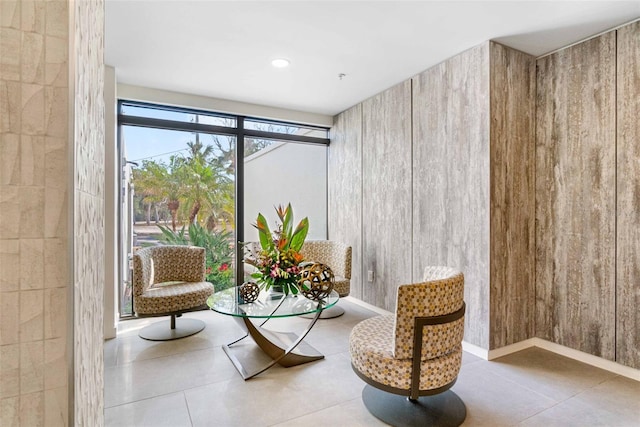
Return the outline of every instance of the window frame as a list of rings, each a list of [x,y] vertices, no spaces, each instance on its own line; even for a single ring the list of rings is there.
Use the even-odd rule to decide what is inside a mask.
[[[118,99],[117,104],[117,143],[119,179],[118,188],[120,188],[123,177],[124,166],[122,152],[123,126],[133,126],[189,132],[235,136],[236,140],[235,161],[235,233],[236,243],[244,241],[244,152],[245,138],[256,138],[330,146],[328,127],[239,115],[186,107],[181,107],[147,102]],[[127,106],[149,108],[174,112],[227,118],[235,120],[236,127],[146,117],[123,113],[123,107]],[[245,120],[290,127],[298,126],[315,130],[326,131],[327,138],[249,129],[245,129]],[[237,286],[241,285],[244,277],[243,252],[241,245],[236,244],[235,280]],[[122,276],[122,268],[118,267],[118,310],[120,314],[120,319],[135,317],[135,313],[123,317],[121,308],[122,300],[122,286],[125,280]],[[117,223],[120,230],[122,227],[122,214],[119,207]],[[118,250],[121,251],[123,246],[122,237],[118,232]],[[122,206],[123,193],[119,191],[117,200],[118,206]],[[122,253],[117,259],[122,260]]]

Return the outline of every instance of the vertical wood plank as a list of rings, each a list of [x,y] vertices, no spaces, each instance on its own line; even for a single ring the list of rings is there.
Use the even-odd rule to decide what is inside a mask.
[[[397,285],[411,282],[411,237],[412,233],[411,200],[411,81],[405,81],[363,102],[362,106],[363,120],[363,276],[363,301],[391,311],[395,311],[396,294]],[[374,272],[374,282],[368,282],[366,273],[370,270]]]
[[[610,360],[614,360],[615,318],[615,234],[615,32],[611,32],[548,56],[537,61],[536,208],[536,332],[539,337]]]
[[[489,349],[489,95],[489,43],[484,44],[456,56],[424,72],[413,79],[413,191],[413,281],[421,280],[425,265],[446,265],[461,269],[465,276],[465,299],[467,306],[465,321],[465,341]]]
[[[640,187],[640,22],[636,22],[617,30],[617,221],[617,272],[616,276],[617,304],[617,334],[616,338],[617,362],[635,368],[640,369]]]
[[[346,243],[352,247],[352,270],[350,295],[359,299],[363,299],[362,286],[362,177],[362,106],[359,104],[337,116],[331,131],[331,143],[329,147],[328,166],[328,233],[329,239]]]
[[[535,291],[535,109],[535,58],[531,56],[495,43],[490,43],[490,114],[491,118],[490,133],[491,208],[490,221],[490,349],[498,348],[534,337]]]

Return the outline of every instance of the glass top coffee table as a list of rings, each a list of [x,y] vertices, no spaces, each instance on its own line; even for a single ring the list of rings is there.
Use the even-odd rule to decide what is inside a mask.
[[[209,297],[207,304],[213,311],[233,317],[245,332],[244,336],[222,347],[238,371],[245,380],[255,377],[276,364],[286,367],[294,366],[325,358],[316,349],[303,341],[317,321],[323,310],[333,306],[338,302],[339,297],[336,291],[332,291],[328,297],[319,301],[310,300],[301,295],[294,296],[278,293],[261,291],[257,300],[250,303],[245,303],[240,300],[236,286],[229,289],[217,292]],[[312,319],[304,331],[298,335],[292,332],[276,332],[262,327],[271,319],[290,317],[313,314]],[[250,335],[263,353],[262,358],[254,352],[243,348],[238,348],[237,344]],[[264,319],[257,325],[250,319]],[[268,356],[265,361],[264,354]]]

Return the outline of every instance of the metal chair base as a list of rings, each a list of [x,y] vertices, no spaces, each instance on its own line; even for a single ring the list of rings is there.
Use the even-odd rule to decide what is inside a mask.
[[[466,407],[460,398],[451,390],[435,395],[423,396],[412,402],[408,397],[390,393],[377,389],[367,384],[362,393],[363,402],[370,413],[382,421],[396,427],[430,426],[447,427],[460,426],[466,418]]]
[[[201,331],[205,328],[205,324],[202,320],[187,318],[183,318],[176,321],[173,315],[171,320],[157,322],[142,328],[139,332],[139,336],[144,339],[154,341],[165,341],[183,338],[193,335]]]

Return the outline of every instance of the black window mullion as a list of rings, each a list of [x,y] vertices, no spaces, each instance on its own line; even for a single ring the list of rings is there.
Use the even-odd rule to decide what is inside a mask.
[[[236,242],[235,246],[236,252],[236,286],[242,285],[244,278],[244,250],[241,242],[244,242],[244,141],[245,136],[244,121],[245,117],[237,116],[237,134],[235,155],[236,163],[235,171],[236,175],[235,190]]]
[[[312,137],[308,136],[293,134],[287,134],[275,132],[261,131],[257,130],[245,129],[243,134],[248,137],[291,141],[298,142],[312,143],[325,145],[329,145],[329,139],[327,138]]]
[[[162,129],[182,131],[228,135],[237,135],[238,131],[236,128],[220,126],[191,122],[185,122],[162,119],[150,118],[124,115],[120,114],[117,119],[121,125],[135,126]]]

